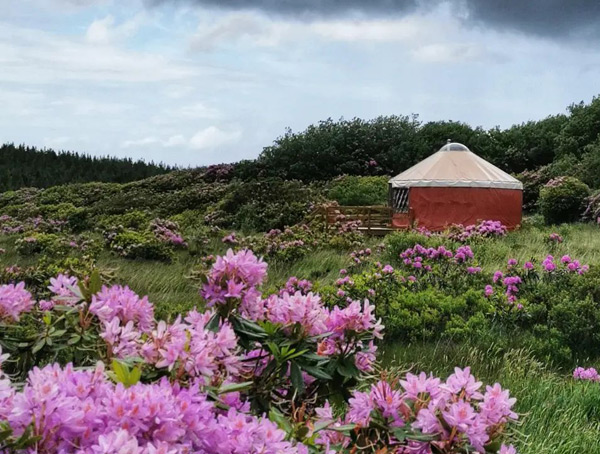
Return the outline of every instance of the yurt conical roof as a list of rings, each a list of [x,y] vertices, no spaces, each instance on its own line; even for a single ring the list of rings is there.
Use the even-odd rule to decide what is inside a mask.
[[[510,175],[472,152],[465,146],[459,143],[447,143],[437,152],[391,179],[388,181],[393,188],[417,187],[469,187],[515,189],[523,189],[522,183]]]

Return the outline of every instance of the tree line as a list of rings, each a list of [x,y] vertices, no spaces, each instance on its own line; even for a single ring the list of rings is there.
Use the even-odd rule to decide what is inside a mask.
[[[147,163],[143,161],[135,161],[130,158],[98,157],[72,152],[59,152],[49,149],[40,149],[29,146],[7,143],[0,146],[0,191],[12,190],[24,187],[35,187],[42,188],[69,183],[81,183],[94,181],[123,183],[142,179],[174,170],[174,168],[163,164]]]

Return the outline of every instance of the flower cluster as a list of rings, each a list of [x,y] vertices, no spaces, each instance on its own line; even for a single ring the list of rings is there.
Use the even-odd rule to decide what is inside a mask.
[[[135,346],[145,360],[159,368],[165,368],[175,373],[177,378],[181,378],[185,374],[190,377],[201,378],[213,384],[219,384],[228,379],[235,379],[243,369],[236,335],[228,322],[221,323],[217,332],[209,330],[207,326],[214,314],[210,311],[202,314],[194,310],[189,312],[182,322],[180,317],[171,324],[167,324],[163,321],[159,322],[154,330],[148,335],[145,343]]]
[[[454,252],[444,246],[440,246],[437,248],[427,248],[417,243],[413,248],[407,249],[400,254],[403,264],[418,270],[431,271],[433,263],[440,262],[446,262],[450,260],[456,264],[464,264],[471,261],[474,257],[473,252],[469,246],[461,246]],[[471,267],[470,273],[473,274],[482,270],[477,267]]]
[[[485,220],[477,224],[465,226],[459,225],[453,226],[448,233],[448,237],[451,239],[462,242],[475,238],[480,238],[501,237],[506,235],[508,229],[499,221],[489,220]]]
[[[238,243],[238,241],[235,232],[231,232],[231,233],[223,237],[221,241],[226,244],[230,244],[234,245]]]
[[[54,365],[32,370],[22,391],[7,390],[11,393],[9,401],[4,400],[0,415],[7,420],[15,435],[20,435],[29,427],[33,427],[33,434],[39,438],[29,452],[76,452],[84,454],[107,453],[150,454],[188,452],[200,452],[208,454],[260,453],[269,454],[291,454],[306,453],[305,446],[285,441],[285,433],[269,420],[241,413],[234,409],[221,410],[194,384],[185,388],[164,379],[152,384],[136,384],[127,388],[120,384],[114,384],[108,381],[100,363],[95,369],[79,371],[68,365],[64,368]],[[7,391],[1,387],[0,400]]]
[[[562,265],[562,270],[570,273],[585,274],[589,269],[589,265],[582,265],[578,260],[574,260],[568,255],[563,255],[560,260],[560,264]],[[555,259],[552,255],[548,255],[542,263],[542,265],[545,271],[550,273],[559,270],[559,266],[555,263]]]
[[[283,288],[280,290],[279,294],[283,296],[283,293],[293,294],[297,292],[301,292],[302,294],[306,294],[312,290],[313,284],[309,281],[305,279],[300,280],[296,277],[292,275],[287,281]]]
[[[45,219],[40,216],[27,218],[23,222],[8,215],[2,215],[0,218],[0,234],[7,235],[19,234],[26,232],[42,232],[49,233],[62,231],[68,221],[60,220]]]
[[[239,305],[241,312],[254,320],[260,318],[262,312],[256,303],[260,298],[260,292],[256,289],[263,281],[266,274],[267,264],[256,257],[251,250],[243,250],[235,253],[230,248],[225,255],[217,257],[208,276],[206,284],[202,287],[201,294],[206,301],[208,307],[218,306],[225,307],[225,312],[230,312]]]
[[[0,321],[9,322],[18,322],[22,313],[31,311],[35,304],[31,294],[25,288],[25,283],[19,282],[21,283],[4,285],[0,286]]]
[[[182,236],[178,233],[179,229],[179,225],[173,221],[157,218],[150,223],[150,229],[158,240],[165,243],[178,247],[186,248],[188,246]]]
[[[118,323],[125,324],[132,322],[136,328],[143,332],[148,332],[154,327],[154,308],[146,296],[141,298],[127,286],[114,285],[110,287],[104,286],[97,294],[93,295],[89,310],[103,323],[109,323],[116,319]]]
[[[573,377],[578,380],[591,381],[596,382],[600,382],[600,375],[595,368],[588,368],[586,369],[581,367],[577,367],[573,372]]]
[[[350,256],[352,260],[354,265],[358,265],[362,264],[366,261],[368,260],[372,253],[371,249],[370,248],[367,248],[351,252]]]
[[[563,241],[563,237],[557,233],[552,233],[548,236],[547,241],[550,243],[562,243]]]
[[[418,375],[409,374],[395,386],[386,381],[380,381],[372,386],[369,392],[355,391],[349,402],[349,409],[344,419],[336,422],[352,425],[355,434],[364,431],[372,442],[380,443],[381,447],[394,446],[397,452],[469,452],[470,447],[480,453],[488,452],[486,448],[494,444],[510,422],[517,420],[518,416],[512,409],[516,401],[497,383],[482,390],[482,383],[476,380],[468,369],[455,368],[454,374],[450,375],[445,382],[436,377],[422,373]],[[343,436],[339,431],[328,430],[320,434],[318,442],[326,447],[326,452],[337,452],[341,448],[351,451],[359,446],[352,446],[360,437]],[[318,411],[324,423],[333,419],[330,407],[326,406]],[[505,445],[499,452],[514,452],[514,448]]]

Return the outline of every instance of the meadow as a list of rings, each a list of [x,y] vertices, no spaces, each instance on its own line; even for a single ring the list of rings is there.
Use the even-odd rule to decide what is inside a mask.
[[[108,247],[94,250],[93,269],[104,270],[107,282],[129,286],[137,295],[146,295],[154,305],[156,319],[172,320],[195,307],[203,309],[208,299],[198,291],[206,281],[199,276],[208,273],[213,260],[206,257],[224,255],[228,249],[241,250],[248,245],[267,252],[268,271],[261,287],[268,295],[290,286],[289,277],[311,281],[314,292],[320,292],[326,305],[343,305],[345,299],[360,299],[373,291],[373,276],[382,273],[383,265],[390,263],[400,281],[384,283],[371,298],[384,325],[385,340],[379,344],[379,362],[369,375],[426,371],[441,377],[450,375],[455,367],[470,367],[474,375],[485,383],[500,383],[518,400],[513,408],[520,416],[511,432],[511,441],[520,453],[545,453],[600,452],[600,383],[573,379],[575,366],[590,367],[600,365],[595,334],[581,339],[569,331],[578,331],[577,316],[590,331],[597,330],[600,319],[596,314],[567,314],[557,302],[538,320],[554,325],[552,335],[530,320],[539,317],[541,300],[551,293],[558,299],[565,295],[581,302],[576,310],[589,310],[589,289],[597,284],[596,266],[600,265],[600,238],[597,225],[588,223],[546,226],[536,217],[530,217],[519,231],[468,238],[461,242],[450,234],[440,237],[415,231],[398,233],[385,238],[364,237],[343,226],[330,237],[322,237],[319,227],[300,229],[278,244],[287,244],[282,250],[264,249],[264,234],[231,236],[229,231],[207,233],[202,243],[202,254],[192,253],[191,245],[174,249],[169,260],[161,261],[127,257]],[[560,258],[566,256],[589,266],[590,272],[566,274],[551,279],[543,276],[529,283],[525,276],[517,301],[525,307],[521,312],[509,308],[504,288],[487,299],[483,289],[496,271],[505,269],[508,277],[512,259],[521,267],[531,261],[537,269],[551,252],[560,268]],[[40,268],[70,272],[62,254],[85,261],[86,251],[64,252],[64,245],[52,243],[46,249],[31,253],[23,248],[22,235],[0,235],[0,262],[5,270],[4,279],[9,281],[6,269],[16,266],[34,276]],[[413,265],[403,264],[399,254],[417,244],[435,248],[444,245],[458,254],[460,247],[468,246],[474,255],[463,264],[482,269],[472,273],[454,261],[433,266],[432,270],[416,279],[417,284],[403,283]],[[420,314],[409,323],[396,320],[395,309]],[[41,276],[42,285],[31,284],[33,296],[46,297],[46,276]],[[85,241],[101,243],[104,239],[99,231],[85,235]],[[60,265],[50,268],[46,262],[54,253]],[[575,317],[562,327],[557,319]],[[447,295],[447,301],[438,304],[437,297]],[[485,448],[492,453],[499,446]],[[46,240],[41,235],[36,242],[42,243]],[[180,233],[184,239],[191,232]],[[547,314],[558,311],[554,318]],[[472,293],[465,301],[460,298]]]

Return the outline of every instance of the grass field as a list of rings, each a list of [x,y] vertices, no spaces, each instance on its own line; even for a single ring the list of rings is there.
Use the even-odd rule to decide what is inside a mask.
[[[560,370],[534,359],[523,344],[511,350],[498,348],[492,340],[486,347],[463,344],[432,344],[410,345],[396,344],[389,340],[382,348],[383,365],[404,370],[425,371],[447,376],[454,366],[471,366],[476,376],[486,383],[500,382],[518,399],[517,410],[521,414],[517,447],[522,454],[549,454],[600,453],[600,384],[576,382],[570,377],[570,370]],[[550,252],[559,257],[564,254],[569,254],[585,263],[600,265],[600,230],[594,225],[573,225],[556,228],[539,227],[531,225],[500,239],[489,240],[473,246],[478,261],[486,269],[492,271],[505,263],[510,256],[523,261],[536,257],[539,261]],[[97,263],[102,268],[114,269],[120,283],[125,283],[139,294],[148,295],[157,308],[159,318],[185,311],[201,303],[196,284],[188,278],[191,271],[201,260],[182,251],[172,264],[138,261],[127,261],[104,252]],[[332,283],[339,275],[339,269],[350,265],[348,254],[329,250],[319,250],[293,263],[270,263],[267,287],[280,286],[292,275],[319,283]],[[2,266],[17,264],[25,266],[33,263],[32,259],[18,256],[8,239],[0,237],[0,246],[7,251],[0,258]],[[564,242],[550,247],[545,240],[551,232],[557,232],[564,237]],[[226,251],[225,245],[215,241],[213,248],[215,254]],[[372,239],[370,245],[375,246],[381,239]]]

